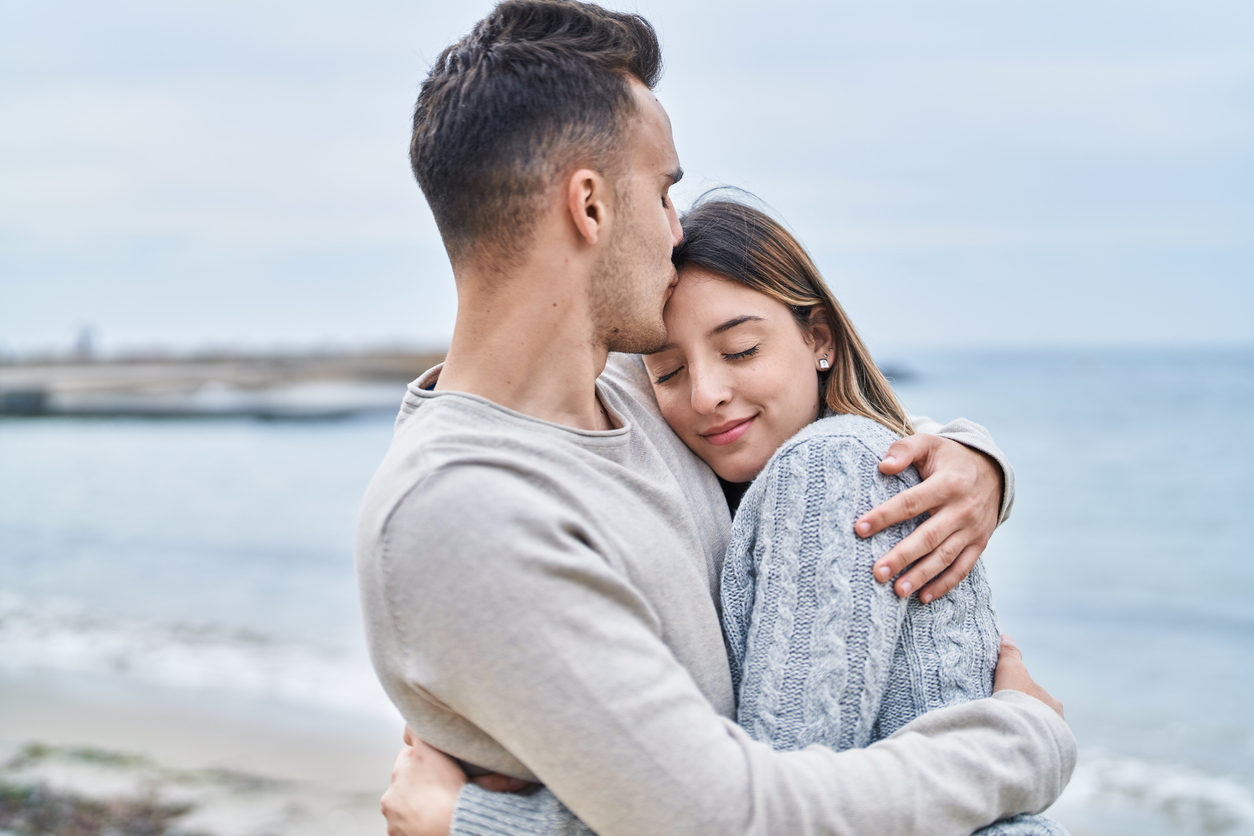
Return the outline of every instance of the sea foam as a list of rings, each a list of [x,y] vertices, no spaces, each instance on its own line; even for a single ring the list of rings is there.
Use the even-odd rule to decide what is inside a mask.
[[[1090,832],[1089,824],[1101,822],[1103,830],[1109,830],[1113,823],[1127,823],[1139,833],[1202,834],[1224,834],[1230,836],[1254,835],[1254,789],[1232,778],[1210,774],[1191,766],[1143,759],[1097,749],[1084,749],[1081,753],[1071,782],[1051,813],[1077,831]]]
[[[380,687],[366,659],[348,652],[283,640],[247,632],[229,632],[215,628],[166,624],[94,613],[64,601],[33,600],[0,591],[0,671],[18,672],[35,671],[93,675],[170,688],[233,694],[265,700],[279,700],[324,709],[396,719],[397,714]]]

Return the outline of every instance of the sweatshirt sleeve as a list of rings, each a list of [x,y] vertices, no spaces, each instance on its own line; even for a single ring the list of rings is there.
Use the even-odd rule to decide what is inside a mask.
[[[930,833],[964,835],[1003,816],[1041,809],[1055,799],[1074,765],[1074,742],[1067,725],[1042,703],[990,699],[931,713],[923,725],[865,749],[839,753],[818,745],[794,752],[776,752],[718,713],[666,645],[659,621],[641,592],[594,549],[559,498],[517,479],[480,478],[471,466],[428,478],[392,511],[380,541],[380,613],[375,662],[389,671],[384,681],[398,707],[417,700],[438,707],[451,722],[478,730],[502,746],[558,799],[600,836],[649,833],[724,834]],[[492,524],[469,526],[451,508],[489,508]],[[470,822],[483,795],[469,790],[460,796],[459,821]],[[440,746],[440,728],[413,727],[420,737]],[[431,552],[439,543],[440,563],[409,560],[406,556]],[[529,832],[493,814],[500,833]],[[531,809],[519,821],[535,821],[538,814]]]
[[[999,525],[1009,520],[1015,497],[1015,475],[1009,460],[995,443],[990,433],[985,427],[963,418],[959,418],[944,425],[926,416],[912,416],[911,421],[917,432],[938,435],[956,441],[991,457],[999,466],[1003,474],[1003,493],[998,522]]]

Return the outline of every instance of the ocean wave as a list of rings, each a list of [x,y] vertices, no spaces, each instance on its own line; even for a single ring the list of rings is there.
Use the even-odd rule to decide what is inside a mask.
[[[97,614],[69,602],[31,600],[0,591],[0,670],[13,672],[42,671],[101,676],[178,689],[236,694],[255,698],[286,701],[326,709],[396,719],[397,713],[380,687],[367,661],[348,653],[300,643],[282,641],[248,632],[230,632],[215,628],[164,624]]]
[[[1083,820],[1104,814],[1125,815],[1142,821],[1149,819],[1160,825],[1163,832],[1237,835],[1254,833],[1254,789],[1232,778],[1211,774],[1191,766],[1141,759],[1099,749],[1082,749],[1071,783],[1054,809],[1064,823]]]

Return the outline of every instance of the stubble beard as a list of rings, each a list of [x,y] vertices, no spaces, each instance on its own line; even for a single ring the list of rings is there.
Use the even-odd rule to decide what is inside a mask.
[[[665,345],[667,337],[663,314],[665,291],[661,281],[656,292],[652,289],[655,282],[643,279],[649,272],[641,255],[647,249],[628,230],[620,230],[606,251],[591,282],[592,310],[596,338],[608,351],[644,354],[654,353]]]
[[[638,274],[632,275],[630,271],[601,271],[593,285],[593,314],[596,338],[608,351],[647,354],[659,351],[666,342],[666,330],[662,314],[662,300],[645,298],[638,290]]]

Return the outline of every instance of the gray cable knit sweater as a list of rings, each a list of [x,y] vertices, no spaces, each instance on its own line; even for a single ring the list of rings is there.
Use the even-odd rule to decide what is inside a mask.
[[[735,518],[722,575],[723,624],[738,701],[738,722],[755,738],[785,752],[819,744],[838,750],[864,747],[889,735],[927,711],[990,696],[999,652],[999,629],[982,563],[952,591],[929,605],[895,596],[890,585],[875,582],[871,566],[926,518],[922,516],[863,540],[852,532],[855,519],[921,481],[912,466],[897,477],[881,475],[877,466],[897,436],[882,425],[857,415],[831,415],[811,424],[782,446],[746,493]],[[1066,832],[1043,816],[1020,816],[981,831],[986,834],[1048,834]]]

